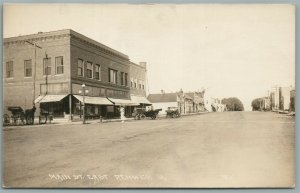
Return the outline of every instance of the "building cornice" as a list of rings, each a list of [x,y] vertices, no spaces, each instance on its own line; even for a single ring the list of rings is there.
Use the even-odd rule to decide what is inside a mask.
[[[113,49],[87,37],[70,29],[66,29],[68,30],[63,30],[47,32],[42,32],[35,34],[21,36],[8,38],[4,38],[3,45],[6,46],[21,44],[26,44],[26,41],[33,42],[38,42],[50,40],[54,40],[68,38],[72,38],[97,49],[103,52],[112,56],[117,57],[124,60],[129,61],[129,57],[126,55]]]
[[[101,43],[96,42],[96,43],[86,39],[79,37],[75,35],[71,34],[70,37],[84,44],[92,47],[95,48],[104,53],[110,55],[114,57],[117,57],[124,60],[129,61],[129,60],[128,56],[121,54],[115,53],[118,52],[111,49],[108,49],[104,47],[99,45]],[[94,41],[93,39],[92,41]]]

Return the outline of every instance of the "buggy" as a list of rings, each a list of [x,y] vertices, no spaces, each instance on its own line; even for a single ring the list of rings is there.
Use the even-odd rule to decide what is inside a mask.
[[[8,107],[8,109],[11,113],[12,114],[9,120],[9,116],[7,115],[8,114],[4,115],[5,123],[15,125],[25,124],[25,115],[24,111],[21,107],[17,106],[12,106]]]

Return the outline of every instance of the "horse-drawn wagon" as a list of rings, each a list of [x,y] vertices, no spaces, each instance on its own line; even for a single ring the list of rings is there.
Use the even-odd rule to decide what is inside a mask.
[[[25,123],[29,125],[33,125],[34,123],[34,115],[36,108],[34,107],[31,109],[26,109],[25,111],[19,106],[10,106],[6,109],[11,112],[11,116],[7,115],[9,114],[4,114],[3,119],[4,119],[3,121],[4,125],[24,125]]]

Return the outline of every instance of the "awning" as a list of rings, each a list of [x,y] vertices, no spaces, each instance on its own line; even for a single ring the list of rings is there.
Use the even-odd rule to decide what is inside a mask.
[[[137,103],[133,101],[124,99],[121,99],[107,98],[115,104],[115,105],[120,106],[139,106],[139,103]]]
[[[151,101],[150,103],[149,100],[146,98],[142,96],[139,96],[131,95],[131,100],[135,102],[136,103],[144,104],[149,105],[151,105]]]
[[[58,102],[60,101],[68,95],[69,94],[64,94],[66,95],[42,95],[35,99],[34,103],[41,103],[54,102]]]
[[[85,96],[85,103],[88,104],[103,105],[112,105],[114,104],[107,99],[108,98],[100,97],[95,97]],[[72,95],[81,102],[83,102],[83,96],[79,95]]]

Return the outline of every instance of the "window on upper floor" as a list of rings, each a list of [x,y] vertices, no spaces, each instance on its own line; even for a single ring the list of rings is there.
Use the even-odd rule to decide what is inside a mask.
[[[64,72],[64,70],[63,57],[61,56],[57,57],[55,59],[56,70],[56,74],[63,74]]]
[[[94,75],[94,79],[99,80],[101,80],[101,66],[99,64],[95,64],[95,66],[94,73],[95,71]]]
[[[125,73],[125,86],[128,86],[128,75],[129,74]]]
[[[24,63],[24,76],[27,77],[32,77],[32,64],[31,60],[25,60]]]
[[[6,62],[6,78],[12,78],[13,76],[13,61],[10,61]]]
[[[86,72],[86,77],[89,78],[93,78],[93,64],[91,62],[87,62],[86,69],[87,67]]]
[[[51,75],[51,58],[44,58],[43,61],[43,67],[44,71],[43,69],[43,75]]]
[[[135,79],[134,86],[134,88],[137,88],[137,79]]]
[[[117,71],[112,69],[109,69],[109,82],[112,83],[117,84]]]
[[[124,78],[125,80],[124,72],[121,72],[121,85],[124,85]]]
[[[82,59],[78,59],[77,64],[77,72],[78,76],[83,76],[84,74],[83,75],[84,69],[84,63]]]
[[[130,87],[133,87],[133,82],[134,82],[133,78],[131,78]]]

